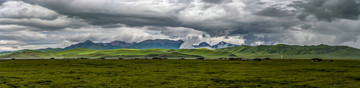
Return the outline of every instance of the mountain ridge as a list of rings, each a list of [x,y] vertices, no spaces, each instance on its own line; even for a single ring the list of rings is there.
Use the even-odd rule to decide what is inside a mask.
[[[233,57],[246,58],[263,58],[286,59],[306,59],[315,58],[338,59],[360,59],[360,49],[352,48],[354,47],[342,46],[316,45],[306,46],[292,45],[278,44],[280,45],[270,45],[248,46],[245,45],[232,47],[217,49],[208,49],[204,48],[192,49],[119,49],[105,50],[85,49],[79,48],[61,51],[49,51],[29,50],[13,53],[8,55],[0,56],[0,58],[48,58],[52,57],[63,58],[78,58],[82,57],[91,58],[98,58],[102,57],[111,58],[135,58],[158,57],[181,58],[195,58],[202,57],[214,59],[221,58],[229,58]]]
[[[168,49],[179,49],[180,47],[184,42],[183,40],[176,40],[178,41],[163,39],[157,39],[153,40],[147,40],[137,43],[129,43],[122,41],[115,41],[108,43],[95,43],[89,40],[75,44],[73,44],[69,46],[64,48],[64,50],[66,50],[78,48],[83,48],[92,49],[101,50],[118,49],[122,48],[135,49],[149,49],[153,48]]]

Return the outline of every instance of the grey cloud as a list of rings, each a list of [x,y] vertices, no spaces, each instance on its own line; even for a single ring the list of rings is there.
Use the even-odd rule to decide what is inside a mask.
[[[231,0],[201,0],[204,2],[217,4],[226,3],[231,3],[233,1]]]
[[[42,2],[38,0],[29,0],[25,1],[31,3],[36,3],[43,6],[47,7],[59,13],[67,15],[74,18],[80,18],[85,20],[93,25],[96,25],[106,27],[118,27],[113,25],[119,24],[124,24],[127,26],[139,27],[146,26],[156,26],[185,27],[194,29],[206,32],[213,36],[217,36],[230,35],[238,33],[254,32],[258,32],[262,33],[265,32],[278,31],[274,29],[282,26],[287,28],[296,23],[287,23],[291,21],[286,20],[282,21],[264,20],[258,16],[244,15],[245,19],[257,20],[252,22],[244,20],[242,17],[236,17],[243,14],[239,11],[246,11],[239,8],[233,7],[232,4],[214,5],[207,5],[195,6],[186,4],[172,3],[170,4],[175,4],[174,6],[170,6],[170,8],[174,8],[167,12],[168,8],[157,8],[162,10],[161,12],[157,12],[153,10],[147,10],[153,6],[150,6],[149,8],[139,9],[136,8],[144,8],[140,6],[135,6],[131,8],[125,6],[124,4],[123,8],[130,8],[124,12],[121,7],[109,8],[115,4],[99,1],[95,1],[100,3],[98,4],[83,4],[81,0],[75,1],[68,1],[70,2],[54,0],[49,0]],[[232,0],[205,0],[202,2],[213,3],[240,3]],[[286,11],[282,11],[276,8],[277,14],[273,14],[273,17],[277,15],[282,16],[288,15]],[[272,13],[267,14],[268,10],[273,10],[275,9],[268,8],[257,14],[269,15]],[[226,12],[217,13],[211,12],[209,11],[214,11],[218,12],[223,10]],[[198,12],[192,10],[198,8],[196,7],[201,7]],[[186,17],[186,15],[192,14],[195,16]],[[211,16],[215,13],[214,17],[205,17],[207,16]],[[87,6],[90,8],[82,8]],[[197,18],[198,15],[201,18]],[[242,20],[240,22],[237,20]]]
[[[346,19],[357,20],[359,19],[360,11],[360,0],[308,0],[304,2],[295,2],[293,5],[298,8],[302,10],[302,14],[298,17],[303,18],[309,15],[314,15],[319,20],[332,21],[338,18],[341,19]]]
[[[128,26],[149,26],[174,26],[172,27],[180,26],[178,22],[173,18],[167,17],[152,17],[140,16],[122,15],[120,14],[116,15],[100,13],[76,13],[71,12],[67,13],[63,13],[65,14],[79,18],[87,20],[90,23],[94,25],[103,26],[118,24],[119,23],[124,24]]]
[[[255,14],[263,16],[278,17],[285,17],[291,16],[295,15],[286,10],[282,10],[278,8],[273,7],[269,7],[267,8],[266,8],[256,13]]]
[[[358,29],[359,19],[359,0],[308,0],[304,1],[298,0],[169,0],[163,1],[153,0],[149,0],[145,3],[140,0],[42,0],[16,0],[27,3],[31,6],[42,6],[41,10],[29,10],[29,13],[19,13],[25,9],[9,8],[16,13],[7,13],[0,19],[0,30],[0,34],[10,34],[15,31],[21,31],[21,29],[28,31],[33,31],[38,33],[37,35],[45,34],[47,38],[25,35],[31,38],[18,37],[23,34],[5,35],[0,35],[0,39],[17,40],[34,45],[40,44],[61,43],[61,46],[87,40],[103,42],[107,42],[115,40],[121,40],[131,42],[135,42],[150,39],[162,38],[163,39],[183,39],[188,41],[183,47],[190,48],[193,43],[197,43],[204,40],[203,35],[210,37],[226,36],[243,36],[246,45],[251,45],[258,42],[262,42],[268,45],[281,43],[290,44],[318,44],[322,43],[336,45],[345,44],[354,46],[358,42],[360,33]],[[3,25],[18,25],[23,27],[13,28],[13,32],[10,27],[2,28]],[[41,11],[48,12],[57,14],[41,15]],[[0,0],[0,2],[5,2],[5,0]],[[35,15],[30,13],[35,13],[40,15]],[[20,49],[25,47],[18,47]]]
[[[37,18],[41,19],[50,20],[56,19],[59,15],[54,11],[48,9],[37,5],[33,5],[26,3],[18,1],[7,1],[9,2],[2,3],[2,5],[0,7],[0,17],[3,18],[13,18],[17,19],[28,18]]]
[[[59,14],[56,12],[44,7],[30,4],[19,1],[7,1],[0,6],[0,24],[5,25],[18,25],[31,27],[35,27],[40,29],[49,30],[54,30],[68,28],[78,27],[87,25],[87,23],[82,21],[82,20],[74,18],[70,18],[66,16]]]

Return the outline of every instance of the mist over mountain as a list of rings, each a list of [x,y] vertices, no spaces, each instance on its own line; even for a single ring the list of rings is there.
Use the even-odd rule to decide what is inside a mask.
[[[214,49],[225,48],[229,47],[240,46],[240,45],[233,44],[222,41],[222,42],[217,43],[219,44],[211,45],[206,42],[203,42],[198,45],[193,45],[194,48],[207,48]]]

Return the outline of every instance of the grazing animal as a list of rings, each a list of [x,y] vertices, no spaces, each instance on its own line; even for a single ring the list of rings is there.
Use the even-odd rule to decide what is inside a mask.
[[[264,60],[271,60],[271,58],[264,58]]]
[[[229,60],[242,60],[242,58],[229,58]]]
[[[330,62],[333,62],[333,60],[330,60]]]
[[[201,60],[205,60],[205,58],[204,57],[200,57],[195,59]]]
[[[167,59],[169,58],[163,57],[164,58],[160,57],[153,57],[152,59],[162,60],[163,59]]]
[[[323,61],[322,59],[318,58],[312,58],[314,59],[310,59],[314,62],[318,62]]]
[[[160,60],[162,58],[157,57],[153,57],[152,59],[156,59]]]
[[[56,59],[54,58],[49,58],[52,59]]]
[[[89,59],[87,58],[78,58],[81,59]]]
[[[259,58],[255,58],[255,59],[252,60],[254,61],[259,61],[263,60]]]
[[[104,59],[102,60],[106,59],[102,57],[99,59]]]
[[[15,60],[15,58],[10,59],[13,60]]]
[[[124,58],[117,58],[121,60],[122,59]]]
[[[229,58],[229,60],[237,60],[237,58]]]
[[[185,60],[185,58],[180,58],[181,60]]]

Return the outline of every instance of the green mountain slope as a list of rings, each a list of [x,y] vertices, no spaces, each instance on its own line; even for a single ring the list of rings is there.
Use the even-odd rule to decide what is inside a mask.
[[[217,49],[217,51],[224,51],[233,53],[239,56],[247,57],[252,58],[258,57],[260,58],[264,57],[281,58],[281,55],[285,58],[303,59],[306,58],[312,58],[316,57],[321,58],[359,58],[360,60],[360,50],[358,49],[346,46],[332,46],[324,45],[310,46],[306,46],[290,45],[278,44],[280,45],[276,45],[268,46],[270,45],[250,46],[242,46],[225,48],[221,49]]]
[[[195,58],[202,57],[215,59],[225,57],[226,58],[232,57],[255,58],[265,58],[267,57],[277,59],[305,59],[316,58],[339,59],[360,59],[360,50],[355,48],[344,46],[330,46],[326,45],[308,46],[286,45],[281,44],[279,45],[274,45],[270,46],[266,45],[254,46],[241,46],[218,49],[215,50],[202,48],[198,49],[121,49],[105,50],[83,49],[80,48],[62,51],[50,50],[52,51],[27,50],[6,55],[0,56],[0,58],[14,58],[33,59],[49,58],[53,57],[58,58],[98,58],[102,57],[109,58],[146,58],[157,57],[180,58]]]
[[[124,49],[104,50],[103,50],[83,49],[71,49],[73,50],[59,51],[47,51],[27,50],[22,52],[14,53],[0,57],[3,58],[10,58],[29,59],[39,59],[55,57],[56,58],[98,58],[102,57],[111,58],[142,58],[149,57],[147,58],[155,57],[159,57],[178,58],[190,58],[207,57],[206,55],[192,54],[176,52],[170,49]],[[217,51],[216,51],[211,50],[206,52],[212,53],[219,52]],[[230,57],[224,55],[221,56]],[[198,53],[202,54],[199,52],[198,52]]]
[[[12,51],[3,51],[5,52],[0,52],[0,56],[5,55],[7,55],[13,53]]]
[[[236,55],[232,53],[228,52],[222,51],[213,50],[204,48],[199,48],[201,49],[184,49],[172,50],[169,52],[174,52],[186,54],[193,55],[197,55],[205,57],[215,58],[228,57],[236,57]]]

